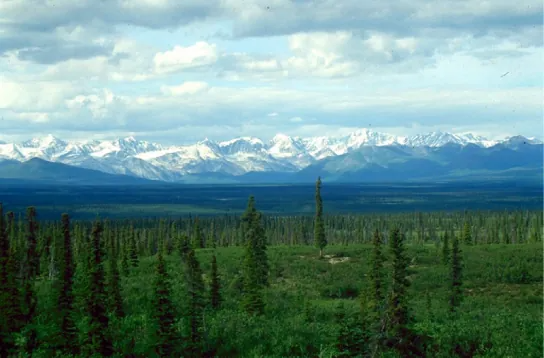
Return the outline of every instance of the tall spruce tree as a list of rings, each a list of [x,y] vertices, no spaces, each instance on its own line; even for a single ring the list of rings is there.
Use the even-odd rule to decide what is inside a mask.
[[[10,240],[9,235],[12,223],[9,223],[10,219],[9,216],[7,225],[4,217],[2,204],[0,202],[0,357],[7,357],[14,353],[15,345],[15,339],[14,335],[17,329],[16,321],[20,318],[17,308],[20,298],[18,294],[15,279],[16,272],[11,264],[11,259]],[[16,295],[12,294],[16,291]]]
[[[384,299],[383,284],[383,269],[385,257],[382,251],[382,238],[379,231],[376,229],[374,233],[373,240],[372,269],[371,267],[370,277],[372,282],[373,299],[374,303],[373,305],[377,311],[379,311]]]
[[[156,353],[161,357],[172,357],[179,356],[179,352],[177,348],[180,342],[180,338],[176,328],[176,322],[175,309],[171,299],[171,295],[170,280],[161,251],[159,249],[157,267],[155,281],[154,304],[154,317],[157,327],[155,349]]]
[[[314,241],[317,248],[319,248],[319,257],[323,257],[323,250],[327,245],[327,241],[325,235],[325,231],[323,217],[323,205],[321,195],[321,186],[322,182],[320,177],[318,177],[316,184],[315,200],[316,204],[316,210],[314,232]]]
[[[405,254],[404,243],[404,238],[399,229],[396,228],[391,231],[389,239],[391,253],[393,258],[393,267],[391,291],[388,301],[388,306],[386,330],[387,334],[387,346],[394,348],[402,357],[414,356],[418,356],[418,347],[414,345],[414,334],[410,328],[413,320],[409,310],[407,292],[410,283],[407,278],[409,262]]]
[[[94,222],[91,237],[91,245],[89,275],[89,289],[87,303],[87,311],[90,320],[89,323],[87,353],[92,354],[98,354],[102,356],[111,356],[114,352],[109,329],[109,321],[106,308],[108,303],[108,298],[106,292],[105,276],[103,258],[104,257],[101,239],[101,234],[104,228],[98,219]]]
[[[120,275],[118,267],[118,259],[115,252],[114,247],[114,241],[110,239],[110,248],[108,257],[109,259],[108,282],[109,310],[114,313],[117,318],[121,318],[125,315],[123,307],[123,301],[121,293]]]
[[[189,340],[188,340],[185,352],[185,356],[192,357],[199,357],[202,355],[203,345],[203,316],[205,304],[204,299],[204,295],[205,289],[202,277],[202,271],[193,249],[190,249],[187,255],[186,262],[186,281],[188,293],[189,305],[187,314],[189,323]]]
[[[462,300],[462,263],[461,252],[458,239],[455,236],[453,239],[451,257],[451,289],[449,303],[450,312],[455,312]]]
[[[27,249],[25,259],[23,265],[23,314],[25,325],[23,329],[23,335],[25,338],[24,349],[27,354],[32,355],[38,346],[37,333],[35,326],[35,320],[37,304],[37,296],[34,289],[34,282],[39,269],[39,256],[37,252],[37,234],[38,226],[36,218],[36,211],[34,207],[29,207],[26,212],[27,228]]]
[[[261,214],[256,210],[254,197],[250,196],[246,210],[242,217],[242,224],[246,248],[243,263],[243,294],[242,304],[247,313],[258,314],[264,313],[264,303],[262,298],[261,289],[268,284],[268,262],[266,252],[266,243],[264,230],[261,224]]]
[[[60,316],[60,334],[61,350],[66,354],[71,354],[75,355],[79,353],[78,334],[73,315],[74,295],[73,291],[75,268],[72,246],[72,242],[70,230],[70,219],[68,214],[62,214],[61,218],[62,226],[63,240],[62,251],[63,255],[61,263],[61,281],[58,302],[58,312]]]
[[[211,273],[210,296],[210,301],[212,309],[218,309],[220,305],[222,300],[221,295],[221,288],[220,279],[218,271],[216,255],[215,256],[215,252],[212,257],[211,268]]]

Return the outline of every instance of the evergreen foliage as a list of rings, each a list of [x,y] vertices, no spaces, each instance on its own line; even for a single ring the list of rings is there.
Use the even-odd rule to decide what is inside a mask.
[[[154,318],[157,324],[155,350],[160,357],[173,357],[179,354],[180,337],[176,329],[176,324],[175,309],[171,299],[170,279],[167,271],[165,262],[161,252],[159,250],[157,266],[155,277],[154,304]]]
[[[471,245],[473,244],[473,240],[471,230],[470,224],[467,222],[465,222],[463,228],[463,243],[466,245]]]
[[[0,357],[6,357],[10,354],[13,354],[15,349],[15,334],[17,330],[17,322],[20,318],[17,307],[20,299],[15,280],[16,273],[14,267],[11,263],[12,257],[12,251],[10,248],[10,239],[9,235],[13,221],[13,213],[8,217],[7,224],[4,216],[2,204],[0,202]]]
[[[442,255],[442,261],[445,265],[449,264],[450,260],[450,256],[449,237],[448,232],[446,231],[443,236]]]
[[[186,259],[186,283],[188,294],[189,305],[187,314],[189,325],[189,337],[185,351],[185,356],[192,357],[197,357],[201,356],[203,348],[203,316],[205,304],[204,296],[205,292],[204,283],[202,277],[202,271],[199,263],[195,255],[195,252],[192,248],[188,253]]]
[[[88,341],[86,349],[89,354],[98,354],[102,356],[110,356],[114,354],[113,346],[109,329],[109,321],[106,308],[108,304],[108,297],[106,293],[106,288],[103,255],[104,257],[101,235],[103,231],[103,227],[101,222],[97,220],[94,224],[91,235],[91,245],[89,275],[89,286],[87,304],[87,312],[89,316]]]
[[[453,239],[451,257],[451,290],[449,302],[449,308],[451,312],[455,312],[459,306],[462,300],[462,263],[461,252],[458,239],[455,236]]]
[[[319,256],[322,257],[323,255],[323,250],[327,245],[327,241],[325,235],[325,231],[323,217],[323,205],[321,195],[321,180],[319,176],[316,183],[315,199],[316,205],[316,210],[314,232],[314,241],[317,248],[319,248]]]
[[[128,257],[130,261],[130,265],[133,267],[138,267],[139,261],[138,257],[138,253],[134,229],[135,228],[131,227],[129,233],[129,238]]]
[[[210,300],[211,306],[215,311],[220,307],[222,299],[221,296],[221,286],[220,279],[218,271],[216,255],[214,253],[212,257],[211,268],[211,273],[210,296]]]
[[[243,266],[243,292],[242,305],[247,312],[253,314],[261,314],[264,310],[264,304],[261,291],[268,283],[268,261],[266,253],[266,241],[264,235],[264,231],[261,225],[261,214],[256,210],[254,197],[250,196],[246,210],[242,217],[244,237],[246,244]]]
[[[408,259],[405,253],[403,234],[396,228],[391,231],[389,238],[390,248],[393,261],[393,266],[391,290],[388,301],[388,307],[386,327],[387,337],[387,346],[393,348],[403,357],[412,356],[422,356],[417,343],[417,338],[411,328],[413,322],[413,318],[409,311],[408,298],[408,287],[411,285],[407,278],[408,274]]]
[[[72,241],[70,229],[70,219],[68,214],[62,214],[61,218],[63,239],[62,251],[63,255],[63,259],[61,265],[61,279],[60,290],[58,300],[58,312],[60,316],[60,346],[62,351],[66,354],[79,354],[78,333],[73,317],[74,313],[74,297],[73,288],[74,282],[75,266],[72,249]]]

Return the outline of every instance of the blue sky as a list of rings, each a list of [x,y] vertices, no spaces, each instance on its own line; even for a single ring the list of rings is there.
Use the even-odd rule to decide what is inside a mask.
[[[277,133],[305,136],[342,134],[364,127],[402,135],[433,131],[471,132],[493,138],[517,134],[542,138],[543,92],[543,6],[541,0],[495,1],[452,0],[363,2],[359,0],[271,1],[241,0],[184,1],[156,0],[111,1],[81,0],[5,0],[0,3],[0,140],[21,140],[50,133],[65,139],[107,138],[132,135],[144,139],[173,144],[187,143],[206,138],[221,140],[241,135],[257,136],[265,140]]]

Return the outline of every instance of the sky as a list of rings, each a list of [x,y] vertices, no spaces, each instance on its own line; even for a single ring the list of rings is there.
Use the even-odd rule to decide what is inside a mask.
[[[408,135],[433,131],[470,132],[493,139],[518,134],[543,139],[543,4],[541,0],[431,0],[392,0],[372,1],[350,0],[54,0],[0,0],[0,140],[15,141],[51,134],[67,140],[102,139],[129,136],[166,144],[184,144],[204,139],[223,140],[241,136],[255,136],[267,141],[277,133],[299,136],[343,135],[362,127],[399,135]]]

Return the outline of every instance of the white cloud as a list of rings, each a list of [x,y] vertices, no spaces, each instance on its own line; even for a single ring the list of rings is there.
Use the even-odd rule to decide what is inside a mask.
[[[172,96],[176,96],[191,95],[204,91],[209,88],[207,82],[195,81],[193,82],[189,81],[182,84],[178,86],[161,86],[161,92],[166,95]]]
[[[218,56],[216,46],[202,41],[200,41],[195,44],[187,47],[176,46],[171,50],[157,53],[153,59],[155,71],[158,73],[171,73],[190,68],[199,67],[212,64],[217,61]]]

